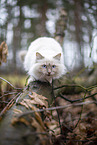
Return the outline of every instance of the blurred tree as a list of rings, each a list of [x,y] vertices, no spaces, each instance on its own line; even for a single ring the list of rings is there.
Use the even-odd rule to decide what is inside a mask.
[[[31,21],[31,27],[28,29],[32,29],[32,33],[34,32],[33,36],[34,35],[33,39],[34,39],[40,36],[45,36],[49,35],[49,33],[46,27],[47,16],[46,14],[49,8],[50,9],[55,9],[56,7],[56,3],[54,3],[58,0],[55,0],[55,2],[48,0],[40,0],[42,1],[38,0],[34,0],[30,1],[32,0],[25,1],[17,0],[17,5],[25,8],[26,7],[27,9],[27,6],[30,10],[30,17],[26,17],[23,19],[30,19]],[[26,10],[24,9],[23,8],[23,13],[25,13],[24,11]],[[32,10],[34,11],[31,11]]]
[[[6,9],[6,11],[7,15],[8,15],[4,24],[3,27],[7,29],[8,24],[12,23],[10,24],[14,25],[12,26],[13,36],[11,46],[13,54],[13,61],[12,59],[13,65],[13,70],[15,70],[17,62],[16,59],[17,54],[17,50],[18,50],[24,46],[26,44],[24,43],[23,45],[24,39],[27,39],[26,42],[30,42],[36,38],[40,36],[48,36],[49,34],[49,33],[46,27],[47,16],[46,15],[48,9],[54,9],[55,7],[55,3],[51,1],[47,0],[41,0],[43,1],[37,0],[32,0],[34,1],[28,0],[29,1],[21,0],[15,0],[15,1],[11,3],[11,1],[7,0],[9,1],[4,1],[2,4],[3,7],[3,4]],[[30,24],[30,26],[28,26],[27,22],[31,23]],[[2,35],[3,30],[1,30],[1,35]],[[0,37],[2,37],[2,41],[3,40],[3,36]],[[15,14],[18,13],[19,13],[19,15]],[[7,38],[7,35],[6,36]]]
[[[23,30],[24,26],[23,28],[24,22],[22,8],[23,7],[19,6],[19,13],[20,15],[19,16],[17,25],[14,25],[13,28],[13,38],[12,42],[13,40],[12,44],[13,58],[13,68],[15,72],[16,66],[17,62],[16,64],[16,58],[17,50],[21,48],[21,39]],[[14,19],[12,20],[14,21]],[[16,22],[12,22],[14,23]]]
[[[84,54],[85,50],[83,49],[85,45],[86,44],[92,43],[91,42],[93,37],[93,33],[96,28],[97,30],[97,1],[93,0],[94,1],[89,0],[91,1],[85,0],[68,0],[70,1],[66,0],[62,0],[62,4],[65,9],[66,9],[68,16],[68,23],[67,27],[69,35],[70,40],[75,41],[77,44],[78,56],[79,56],[77,61],[79,65],[79,67],[83,67],[84,66],[85,52]]]

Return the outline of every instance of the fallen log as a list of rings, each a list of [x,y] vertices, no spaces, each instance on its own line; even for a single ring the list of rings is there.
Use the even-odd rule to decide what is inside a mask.
[[[17,145],[28,145],[45,144],[49,145],[50,144],[49,133],[46,128],[46,126],[43,121],[44,121],[46,117],[45,117],[44,113],[41,114],[36,112],[36,113],[29,114],[24,117],[22,117],[18,118],[20,114],[22,114],[28,111],[34,110],[34,111],[40,108],[44,108],[48,107],[46,98],[44,98],[44,96],[48,98],[51,100],[52,97],[51,86],[47,83],[34,82],[30,84],[29,88],[23,91],[17,98],[18,100],[17,99],[15,103],[4,115],[0,123],[0,145],[10,145],[8,144]],[[37,99],[39,96],[38,94],[41,94],[41,99],[39,101],[38,99],[36,104],[35,102],[31,104],[31,102],[35,97],[36,94],[33,95],[33,93],[37,92]],[[27,101],[31,101],[30,102],[27,102]],[[50,101],[49,100],[49,103],[50,105]],[[33,98],[31,97],[32,95],[33,97]],[[42,99],[43,97],[43,101]]]

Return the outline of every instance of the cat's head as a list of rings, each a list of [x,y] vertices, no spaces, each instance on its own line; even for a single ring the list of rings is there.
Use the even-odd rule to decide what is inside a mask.
[[[60,63],[61,55],[61,53],[60,53],[56,55],[51,59],[49,60],[43,56],[38,52],[36,54],[36,62],[32,67],[29,72],[29,75],[32,75],[36,78],[34,79],[40,80],[44,80],[42,81],[48,80],[53,78],[54,79],[59,78],[63,73],[64,75],[64,64]]]

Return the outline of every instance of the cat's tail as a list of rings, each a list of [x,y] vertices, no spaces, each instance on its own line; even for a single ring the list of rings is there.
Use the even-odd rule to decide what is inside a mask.
[[[19,52],[19,57],[22,63],[23,61],[24,63],[24,59],[27,53],[27,50],[23,50]]]

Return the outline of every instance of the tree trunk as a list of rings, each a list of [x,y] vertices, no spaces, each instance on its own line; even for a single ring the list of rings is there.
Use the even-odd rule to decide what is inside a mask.
[[[47,36],[48,34],[47,33],[46,24],[47,18],[46,13],[48,9],[48,6],[46,1],[44,0],[42,5],[38,7],[38,10],[41,15],[40,17],[40,21],[39,28],[38,27],[39,31],[38,29],[39,36]]]
[[[82,2],[80,1],[74,0],[75,7],[74,14],[75,27],[76,31],[75,29],[75,34],[78,50],[78,58],[77,63],[79,60],[78,67],[79,65],[82,69],[84,66],[84,54],[83,45],[82,41],[83,43],[82,36],[82,27],[81,16],[82,6]]]

